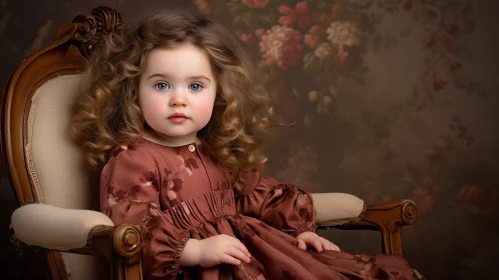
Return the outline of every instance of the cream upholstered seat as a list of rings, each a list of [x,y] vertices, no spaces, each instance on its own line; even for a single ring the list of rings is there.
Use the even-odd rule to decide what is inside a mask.
[[[93,174],[85,169],[82,151],[71,141],[68,130],[72,107],[80,88],[84,57],[90,55],[92,47],[104,33],[114,32],[122,27],[119,14],[110,8],[97,8],[89,15],[78,16],[71,25],[61,26],[56,40],[49,46],[27,57],[15,70],[2,97],[2,152],[20,207],[12,216],[12,226],[16,238],[23,243],[44,248],[48,270],[52,279],[141,279],[140,254],[140,232],[132,225],[114,225],[108,217],[98,211],[99,197],[98,174]],[[417,217],[417,212],[412,200],[402,200],[366,207],[361,199],[349,194],[335,193],[312,194],[317,213],[317,223],[321,228],[333,227],[356,229],[373,229],[382,232],[382,252],[389,254],[401,254],[400,243],[400,229],[403,225],[413,223]]]

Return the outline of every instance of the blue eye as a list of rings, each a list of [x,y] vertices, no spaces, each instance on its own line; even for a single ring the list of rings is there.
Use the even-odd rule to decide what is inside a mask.
[[[195,91],[199,91],[204,88],[203,85],[202,85],[198,83],[194,83],[190,85],[189,84],[189,89]]]
[[[164,82],[160,82],[156,84],[155,87],[159,90],[165,90],[170,88],[168,87],[170,87],[168,83]]]

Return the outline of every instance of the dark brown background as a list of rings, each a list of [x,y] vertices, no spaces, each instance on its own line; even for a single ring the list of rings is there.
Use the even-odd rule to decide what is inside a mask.
[[[0,85],[4,85],[11,71],[27,54],[50,43],[58,25],[71,22],[73,17],[100,5],[107,5],[120,11],[125,23],[147,10],[180,6],[206,13],[230,27],[246,45],[264,75],[284,122],[295,125],[280,128],[267,146],[270,157],[265,173],[313,192],[349,192],[371,203],[409,197],[417,202],[421,216],[416,225],[405,229],[403,239],[404,253],[411,263],[430,279],[477,279],[494,278],[499,252],[498,199],[499,193],[498,100],[498,58],[499,40],[497,32],[499,2],[491,0],[435,0],[321,1],[250,0],[138,1],[128,0],[74,1],[52,0],[28,1],[0,0]],[[4,167],[0,171],[0,279],[45,279],[39,254],[30,250],[23,256],[18,256],[7,240],[11,212],[17,207]],[[321,233],[348,251],[379,252],[379,240],[376,233],[334,231]]]

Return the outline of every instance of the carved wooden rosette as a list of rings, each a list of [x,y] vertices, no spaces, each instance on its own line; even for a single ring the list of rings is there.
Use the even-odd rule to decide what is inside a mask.
[[[122,225],[117,227],[113,236],[113,243],[114,251],[118,254],[124,257],[133,257],[140,253],[141,247],[141,235],[139,231],[135,227],[128,225]]]
[[[108,7],[100,7],[93,10],[90,14],[79,15],[73,19],[73,23],[79,24],[78,28],[74,34],[72,39],[73,43],[79,47],[80,52],[85,58],[89,58],[96,43],[104,36],[110,33],[119,33],[123,28],[123,24],[121,20],[121,15],[113,9]]]

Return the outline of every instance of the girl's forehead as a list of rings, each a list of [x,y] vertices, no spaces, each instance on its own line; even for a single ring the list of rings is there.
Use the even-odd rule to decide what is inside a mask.
[[[191,44],[183,44],[173,48],[157,48],[152,50],[147,54],[145,66],[143,74],[148,75],[160,74],[173,76],[194,75],[208,75],[213,76],[212,65],[210,58],[204,50]]]

